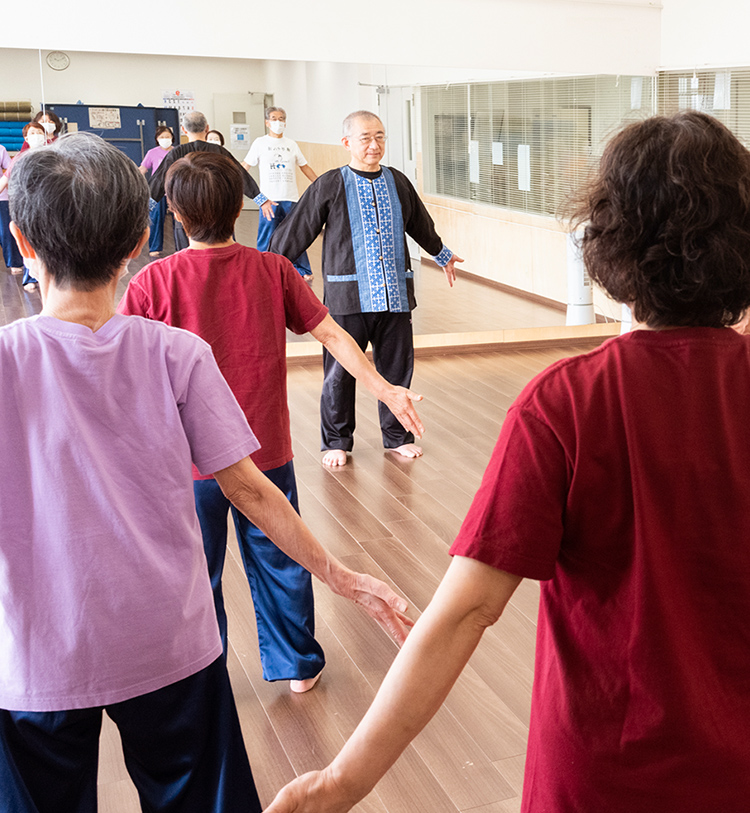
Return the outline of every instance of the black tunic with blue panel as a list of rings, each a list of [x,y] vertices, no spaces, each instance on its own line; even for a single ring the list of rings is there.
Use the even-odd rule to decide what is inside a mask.
[[[324,301],[332,315],[374,312],[406,312],[416,308],[413,278],[405,236],[409,235],[442,266],[450,259],[451,253],[443,244],[425,207],[409,179],[398,170],[386,167],[375,173],[358,171],[343,167],[324,173],[305,191],[295,209],[275,232],[269,247],[270,251],[295,258],[309,247],[325,226],[322,257],[324,284]]]
[[[305,191],[295,209],[274,233],[269,250],[294,259],[306,250],[325,226],[322,255],[324,301],[332,316],[355,340],[363,351],[371,343],[375,367],[391,384],[410,386],[413,370],[413,346],[410,311],[416,307],[413,276],[405,236],[410,236],[443,267],[453,255],[443,244],[425,207],[408,178],[396,169],[383,167],[377,172],[357,171],[347,166],[324,173]],[[324,382],[321,398],[321,449],[352,450],[355,422],[355,380],[324,350]],[[383,443],[386,448],[396,448],[415,440],[381,402],[379,412]]]

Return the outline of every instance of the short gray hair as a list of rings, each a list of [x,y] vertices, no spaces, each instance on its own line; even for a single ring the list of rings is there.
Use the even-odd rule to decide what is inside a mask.
[[[355,121],[359,119],[372,119],[376,120],[382,124],[382,121],[378,115],[368,110],[358,110],[348,115],[343,122],[342,132],[344,137],[348,137],[351,133]]]
[[[266,120],[270,119],[269,118],[271,113],[278,112],[282,114],[286,121],[287,116],[286,112],[283,108],[275,106],[270,106],[265,109],[264,115]]]
[[[59,288],[90,291],[109,283],[127,257],[136,247],[148,224],[148,187],[144,177],[131,159],[96,135],[87,132],[61,136],[54,144],[23,153],[14,167],[9,188],[11,216]]]
[[[203,113],[196,111],[191,111],[184,114],[182,125],[186,132],[195,134],[204,132],[208,126],[207,119]]]

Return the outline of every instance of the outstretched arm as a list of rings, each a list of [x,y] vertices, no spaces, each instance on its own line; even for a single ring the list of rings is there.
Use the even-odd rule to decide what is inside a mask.
[[[424,427],[414,407],[414,402],[423,400],[421,396],[406,388],[390,384],[373,367],[352,337],[335,322],[330,315],[326,315],[320,324],[310,331],[314,338],[321,342],[343,367],[388,407],[405,429],[420,438],[424,433]]]
[[[406,638],[411,622],[404,614],[408,606],[406,601],[400,597],[383,582],[369,575],[351,571],[325,549],[312,534],[280,490],[261,473],[249,457],[213,474],[226,497],[257,526],[285,553],[313,574],[335,593],[351,600],[360,606],[380,624],[400,646]]]
[[[442,704],[477,645],[485,629],[498,620],[521,578],[470,559],[456,556],[453,560],[435,595],[388,672],[368,712],[334,761],[322,771],[304,774],[282,789],[265,813],[344,813],[368,794],[415,736],[420,732]]]

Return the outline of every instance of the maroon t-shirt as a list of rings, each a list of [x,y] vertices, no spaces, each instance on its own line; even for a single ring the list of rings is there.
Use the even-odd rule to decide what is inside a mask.
[[[210,344],[219,367],[243,410],[262,447],[251,457],[263,472],[280,466],[292,460],[292,453],[286,382],[286,327],[299,335],[314,329],[327,314],[327,310],[288,260],[280,256],[235,244],[224,248],[200,250],[187,249],[151,263],[134,276],[118,308],[119,313],[142,316],[192,331]],[[193,477],[201,479],[196,469]]]
[[[750,434],[750,340],[729,329],[640,330],[612,340],[588,354],[556,363],[530,383],[509,411],[482,484],[451,551],[521,576],[543,580],[523,806],[525,813],[605,813],[745,813],[750,805]]]

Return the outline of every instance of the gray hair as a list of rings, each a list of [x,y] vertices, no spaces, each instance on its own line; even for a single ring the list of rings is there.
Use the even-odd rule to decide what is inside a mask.
[[[132,160],[99,137],[88,132],[63,135],[51,145],[27,152],[20,157],[11,174],[9,190],[11,216],[59,288],[90,291],[109,283],[137,244],[148,225],[148,185]]]
[[[270,114],[274,112],[280,112],[283,116],[284,120],[286,120],[287,116],[286,112],[283,108],[275,106],[270,106],[265,108],[264,117],[265,115],[265,120],[269,120]]]
[[[186,132],[195,134],[204,132],[208,126],[207,119],[203,113],[196,111],[191,111],[184,114],[182,125]]]
[[[359,119],[377,120],[382,126],[382,121],[379,116],[372,112],[367,110],[358,110],[348,115],[343,122],[342,133],[344,137],[350,137],[354,122]]]

